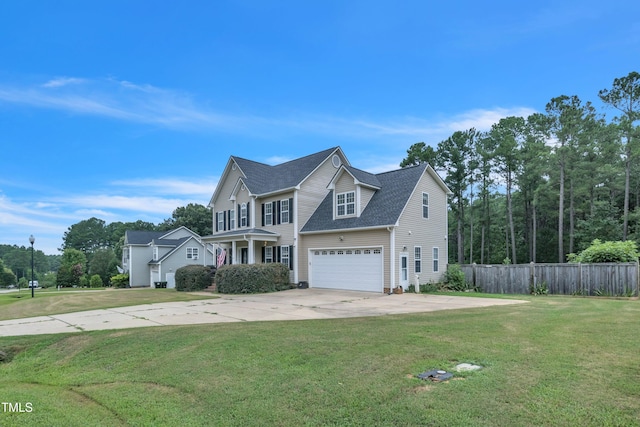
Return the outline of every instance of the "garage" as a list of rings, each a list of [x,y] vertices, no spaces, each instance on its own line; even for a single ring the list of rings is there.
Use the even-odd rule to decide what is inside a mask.
[[[346,290],[383,292],[383,256],[381,247],[373,247],[369,248],[310,249],[311,272],[310,285],[316,288],[326,288]]]

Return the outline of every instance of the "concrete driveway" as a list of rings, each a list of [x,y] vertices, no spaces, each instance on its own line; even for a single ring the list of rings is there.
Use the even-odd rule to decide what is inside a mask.
[[[415,294],[388,295],[366,292],[314,289],[295,289],[276,293],[243,295],[222,295],[217,299],[149,304],[118,308],[94,310],[64,314],[0,321],[0,336],[15,336],[131,328],[151,326],[206,324],[223,322],[323,319],[387,315],[482,307],[523,303],[527,301],[486,298]]]

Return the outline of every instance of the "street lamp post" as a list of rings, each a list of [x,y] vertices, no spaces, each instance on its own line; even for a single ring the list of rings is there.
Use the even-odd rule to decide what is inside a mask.
[[[32,278],[30,285],[31,289],[31,293],[32,299],[34,296],[34,290],[35,288],[34,283],[35,285],[34,278],[34,245],[35,239],[33,235],[30,235],[29,240],[29,241],[31,245],[32,252],[31,263],[31,280]]]

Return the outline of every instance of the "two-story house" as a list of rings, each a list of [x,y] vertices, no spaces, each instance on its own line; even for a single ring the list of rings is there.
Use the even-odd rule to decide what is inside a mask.
[[[214,235],[203,237],[203,242],[212,243],[226,254],[225,263],[258,263],[281,262],[290,266],[292,283],[307,282],[310,287],[386,292],[396,287],[439,280],[447,265],[447,197],[450,191],[430,165],[424,164],[379,174],[372,174],[351,166],[341,147],[336,147],[274,166],[234,156],[230,157],[210,202],[213,214]]]
[[[179,268],[188,265],[215,265],[214,255],[212,251],[212,246],[203,243],[199,235],[185,227],[180,227],[173,230],[161,232],[126,230],[122,258],[123,271],[129,275],[129,287],[154,287],[156,282],[167,282],[167,287],[173,287],[175,271]]]

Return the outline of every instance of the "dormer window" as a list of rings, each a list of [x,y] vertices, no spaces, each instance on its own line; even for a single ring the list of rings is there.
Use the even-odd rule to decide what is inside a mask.
[[[355,215],[355,191],[348,192],[337,194],[336,205],[336,212],[337,216]]]

